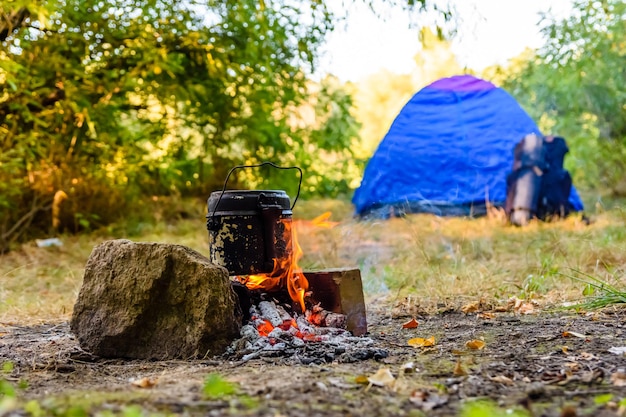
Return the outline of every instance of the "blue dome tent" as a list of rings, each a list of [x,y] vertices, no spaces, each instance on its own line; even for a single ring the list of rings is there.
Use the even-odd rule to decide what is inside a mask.
[[[535,123],[510,94],[489,82],[470,75],[461,75],[438,80],[416,93],[400,112],[367,165],[360,187],[356,190],[352,200],[358,216],[385,217],[414,212],[425,212],[440,215],[485,215],[487,201],[496,206],[502,206],[506,198],[506,176],[512,170],[514,146],[528,133],[542,135]],[[573,186],[569,201],[576,211],[583,210],[583,205]]]

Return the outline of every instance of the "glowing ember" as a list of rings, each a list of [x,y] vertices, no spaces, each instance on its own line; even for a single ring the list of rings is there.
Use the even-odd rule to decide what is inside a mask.
[[[270,332],[274,329],[274,327],[269,320],[264,320],[259,323],[258,323],[256,327],[258,331],[261,336],[268,336]]]
[[[303,253],[296,237],[295,228],[292,227],[291,219],[282,219],[281,222],[284,227],[284,241],[287,247],[291,249],[286,251],[288,255],[281,259],[274,259],[274,267],[272,272],[268,274],[261,274],[245,276],[237,276],[236,279],[245,285],[249,290],[262,290],[270,292],[279,290],[286,287],[292,300],[300,305],[302,312],[306,311],[304,299],[305,294],[308,288],[308,282],[301,269],[298,265],[298,261],[302,256]]]

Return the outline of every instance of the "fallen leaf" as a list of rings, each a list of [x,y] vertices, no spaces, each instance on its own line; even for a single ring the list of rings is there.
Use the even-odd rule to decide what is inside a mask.
[[[467,375],[467,373],[462,366],[461,362],[458,360],[457,359],[453,373],[456,376],[463,376]]]
[[[531,314],[535,312],[535,305],[531,302],[520,299],[516,297],[511,297],[507,302],[508,311],[512,310],[520,314]]]
[[[514,384],[513,380],[503,375],[499,375],[497,376],[488,378],[492,381],[506,385],[512,385]]]
[[[407,322],[405,322],[402,326],[403,329],[412,329],[417,328],[419,324],[416,320],[417,319],[413,318]]]
[[[380,368],[374,375],[367,377],[368,383],[378,386],[390,386],[394,383],[395,379],[391,372],[388,368]]]
[[[626,346],[622,346],[620,347],[612,347],[608,349],[608,352],[611,353],[619,355],[623,355],[626,354]]]
[[[156,385],[158,381],[158,378],[154,378],[144,377],[145,378],[137,379],[133,379],[130,381],[132,385],[141,388],[150,388]]]
[[[563,337],[576,337],[584,339],[586,339],[589,337],[580,333],[568,331],[564,331],[562,334]]]
[[[569,351],[568,353],[569,347],[565,345],[564,344],[561,348],[561,351],[566,354],[569,353]]]
[[[612,374],[611,373],[610,379],[611,383],[615,386],[623,387],[626,386],[626,373],[618,371]]]
[[[526,314],[524,315],[533,314],[535,311],[535,305],[529,302],[524,302],[515,310],[520,314]]]
[[[480,307],[481,301],[475,301],[477,302],[470,303],[465,305],[461,307],[461,311],[466,314],[471,313],[473,313],[479,311]]]
[[[465,345],[468,348],[474,350],[480,350],[484,348],[485,346],[485,342],[481,340],[475,339],[476,340],[471,340],[466,342]]]
[[[414,338],[410,339],[407,341],[408,345],[415,347],[427,347],[434,346],[435,344],[435,338],[436,337],[432,336],[426,339],[424,338]]]
[[[368,378],[367,376],[363,375],[359,375],[355,377],[355,383],[360,384],[366,385],[369,383]]]
[[[598,359],[598,357],[591,353],[585,352],[581,352],[580,355],[580,359],[585,360],[593,360]]]
[[[478,319],[479,318],[486,319],[493,319],[496,317],[495,313],[489,312],[484,312],[477,314]]]

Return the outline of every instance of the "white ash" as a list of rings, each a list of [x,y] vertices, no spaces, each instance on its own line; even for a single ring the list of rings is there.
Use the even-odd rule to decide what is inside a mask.
[[[250,312],[254,320],[242,327],[241,337],[232,343],[225,355],[230,358],[237,359],[243,362],[256,359],[293,363],[310,364],[314,363],[319,364],[333,362],[352,362],[370,359],[381,359],[387,356],[387,351],[375,347],[374,340],[368,337],[355,337],[349,331],[339,327],[320,327],[309,322],[305,316],[296,314],[291,316],[280,306],[268,301],[263,301],[257,306],[251,307]],[[345,325],[345,315],[318,310],[315,314],[325,316],[322,324],[337,323],[341,326]],[[267,319],[274,327],[267,336],[261,335],[255,326],[264,324]],[[295,321],[297,327],[291,325]]]
[[[281,325],[284,321],[275,303],[268,301],[261,301],[258,306],[259,310],[260,316],[269,321],[273,326],[277,326]]]

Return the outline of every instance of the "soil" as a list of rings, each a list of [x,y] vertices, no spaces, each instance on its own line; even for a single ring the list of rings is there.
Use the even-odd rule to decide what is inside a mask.
[[[626,345],[624,326],[626,310],[616,308],[585,314],[567,311],[520,314],[516,311],[463,313],[459,311],[443,311],[430,315],[412,314],[410,308],[401,305],[394,308],[382,304],[368,307],[368,334],[377,349],[387,353],[345,363],[326,355],[323,360],[305,365],[283,355],[243,361],[220,357],[200,360],[148,361],[97,358],[81,350],[66,323],[31,326],[0,326],[0,362],[12,362],[13,369],[5,369],[4,380],[16,387],[18,402],[3,411],[0,400],[0,415],[21,416],[36,402],[45,415],[59,415],[76,406],[95,414],[106,411],[115,414],[127,411],[130,403],[140,407],[144,415],[275,416],[359,416],[370,415],[393,416],[445,416],[467,414],[476,400],[486,400],[493,416],[517,410],[531,416],[616,416],[625,414],[624,406],[619,403],[624,397],[626,355],[609,351]],[[207,376],[216,373],[236,387],[236,393],[212,397],[202,393]],[[433,335],[435,340],[432,346],[410,346],[408,340],[416,338],[429,339]],[[402,324],[417,318],[418,327],[405,329]]]

